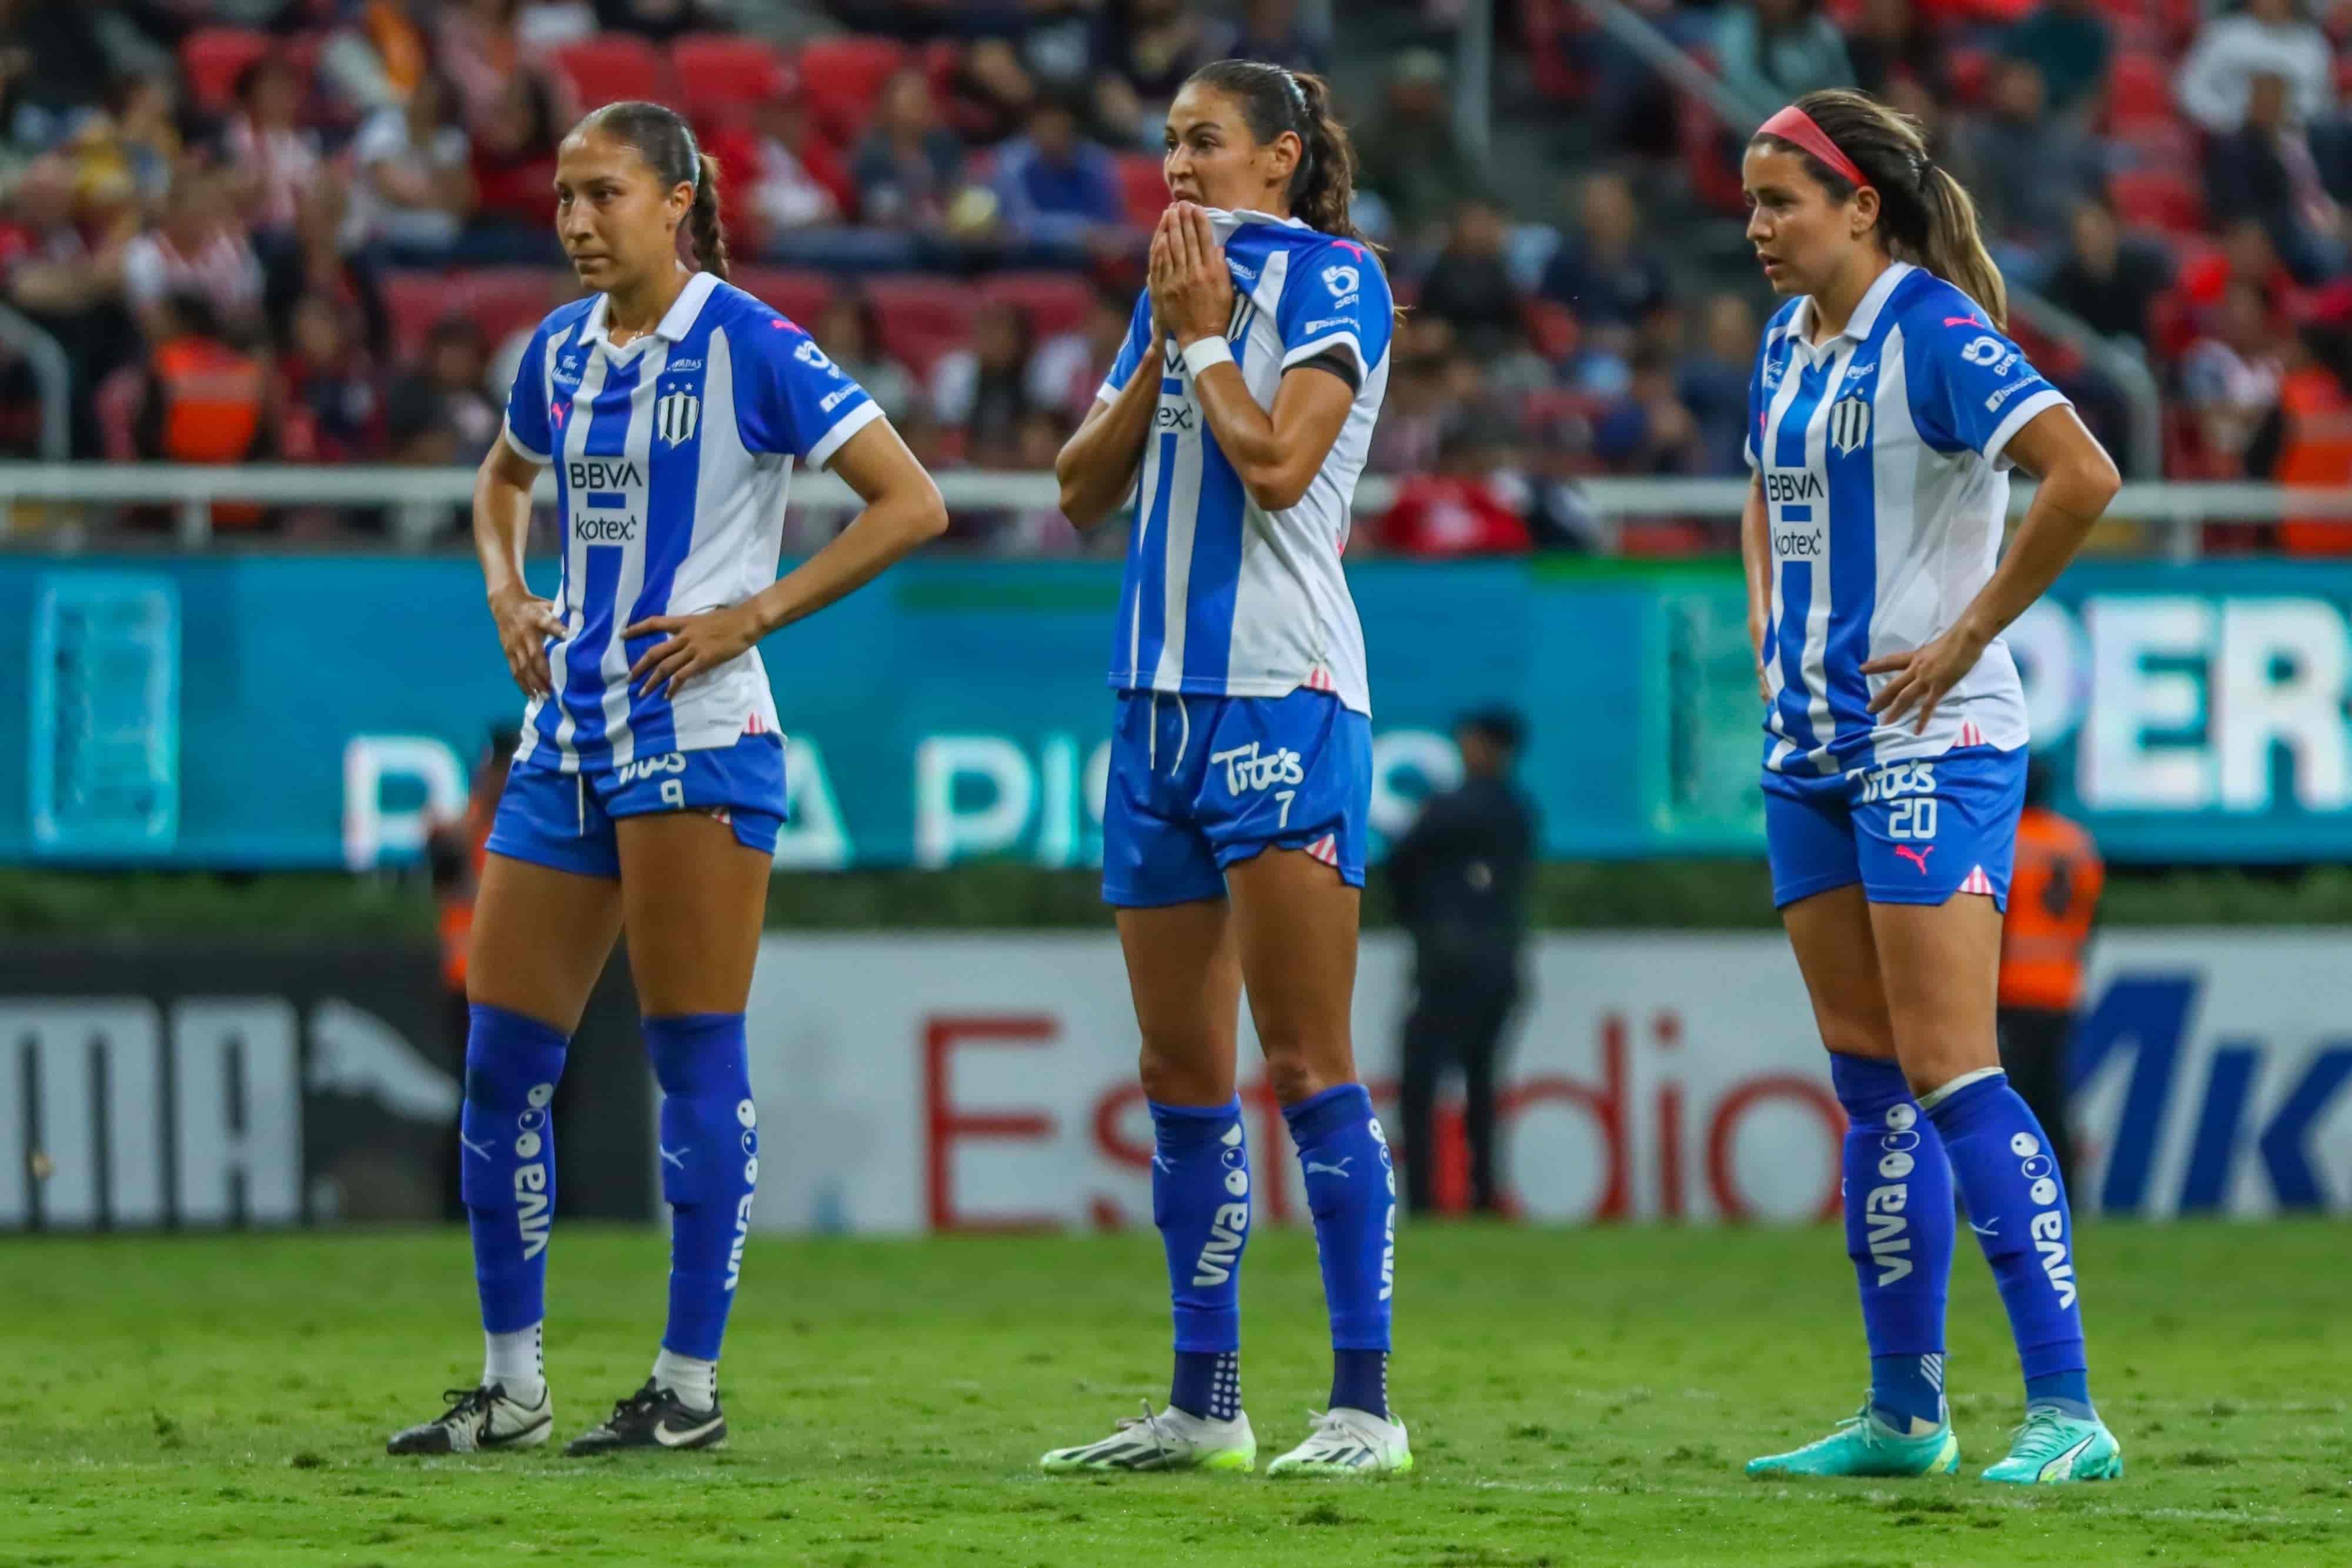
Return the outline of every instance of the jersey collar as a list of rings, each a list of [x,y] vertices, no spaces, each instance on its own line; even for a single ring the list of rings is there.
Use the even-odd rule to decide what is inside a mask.
[[[1895,260],[1874,281],[1856,307],[1842,332],[1816,347],[1809,337],[1814,303],[1811,295],[1802,298],[1790,322],[1790,335],[1798,349],[1815,361],[1834,352],[1840,342],[1850,341],[1858,344],[1868,340],[1890,295],[1915,268],[1911,264]]]
[[[719,281],[714,274],[699,271],[690,277],[676,300],[647,338],[641,338],[617,349],[610,344],[605,331],[609,296],[598,294],[586,319],[580,341],[583,347],[604,346],[608,353],[628,355],[637,350],[652,336],[674,343],[680,340],[691,330],[704,305],[715,290]]]
[[[1285,218],[1249,209],[1228,210],[1205,208],[1213,230],[1223,239],[1242,226],[1259,224],[1278,227],[1305,230],[1309,226],[1295,217]]]

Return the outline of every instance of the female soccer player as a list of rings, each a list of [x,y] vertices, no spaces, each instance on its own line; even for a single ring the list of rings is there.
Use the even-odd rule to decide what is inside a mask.
[[[2026,1421],[1988,1479],[2025,1484],[2119,1477],[2120,1450],[2090,1404],[2066,1197],[2042,1128],[1999,1068],[1994,1020],[1997,962],[2026,765],[2027,724],[2018,675],[2000,632],[2050,587],[2119,486],[2116,468],[2063,398],[2004,337],[2005,293],[1963,188],[1929,161],[1915,123],[1855,92],[1811,93],[1764,123],[1744,155],[1750,237],[1773,288],[1791,299],[1769,323],[1751,387],[1753,486],[1742,524],[1749,615],[1768,708],[1763,783],[1773,886],[1850,1120],[1843,1155],[1847,1233],[1872,1359],[1871,1392],[1859,1416],[1808,1447],[1750,1462],[1750,1474],[1903,1476],[1955,1470],[1959,1454],[1943,1397],[1944,1326],[1957,1183],[2007,1308],[2026,1379]],[[2011,464],[2042,481],[2011,547],[2000,554]]]
[[[570,1035],[625,924],[649,1052],[662,1092],[659,1166],[673,1220],[668,1322],[648,1381],[569,1450],[709,1447],[725,1438],[715,1370],[738,1277],[759,1161],[742,1019],[786,798],[783,743],[757,642],[848,593],[945,528],[938,491],[872,402],[798,328],[730,284],[714,164],[668,108],[625,101],[593,112],[562,143],[554,192],[559,235],[591,298],[555,310],[536,332],[514,381],[503,439],[481,465],[474,525],[498,634],[516,682],[530,697],[520,745],[489,836],[473,934],[461,1163],[488,1350],[479,1385],[449,1393],[449,1410],[390,1439],[392,1453],[441,1453],[544,1443],[552,1423],[540,1342],[555,1164],[550,1111]],[[835,470],[866,503],[850,527],[790,575],[775,578],[789,476],[795,462]],[[566,540],[562,587],[554,603],[531,595],[521,570],[537,471],[552,464]],[[700,271],[679,264],[681,225]]]
[[[1238,1274],[1250,1221],[1250,1170],[1235,1077],[1237,1005],[1244,984],[1272,1083],[1299,1154],[1321,1259],[1335,1357],[1329,1411],[1269,1473],[1362,1475],[1410,1469],[1406,1431],[1386,1406],[1396,1191],[1388,1147],[1353,1061],[1349,1027],[1370,778],[1368,685],[1361,631],[1340,569],[1352,496],[1387,383],[1392,305],[1384,273],[1349,220],[1354,156],[1320,80],[1265,64],[1223,59],[1193,74],[1169,111],[1164,172],[1173,198],[1152,242],[1149,287],[1097,402],[1057,461],[1064,512],[1082,529],[1098,526],[1140,483],[1109,673],[1118,705],[1105,822],[1105,900],[1114,905],[1139,1024],[1141,1075],[1154,1124],[1153,1200],[1173,1295],[1175,1368],[1169,1408],[1124,1422],[1110,1438],[1045,1455],[1047,1470],[1254,1469],[1256,1445],[1238,1394]]]

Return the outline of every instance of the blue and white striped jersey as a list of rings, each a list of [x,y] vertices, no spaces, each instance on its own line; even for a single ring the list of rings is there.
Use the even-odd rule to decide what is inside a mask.
[[[1161,378],[1155,428],[1147,440],[1108,677],[1114,688],[1215,695],[1279,697],[1301,687],[1334,692],[1345,707],[1370,714],[1369,685],[1360,625],[1341,568],[1353,497],[1388,382],[1393,303],[1385,273],[1363,246],[1260,213],[1211,214],[1234,281],[1235,307],[1227,338],[1251,394],[1270,411],[1286,370],[1322,361],[1355,386],[1355,401],[1337,442],[1297,506],[1272,514],[1256,506],[1208,429],[1174,344],[1151,345],[1149,291],[1139,300],[1128,339],[1099,392],[1110,400],[1143,368]]]
[[[2035,414],[2066,402],[1969,298],[1945,279],[1896,262],[1866,292],[1843,333],[1819,345],[1810,343],[1811,298],[1792,300],[1769,322],[1750,386],[1748,461],[1760,478],[1768,509],[1773,574],[1765,767],[1775,770],[1827,774],[1979,744],[2014,749],[2029,738],[2021,686],[2010,652],[1998,638],[1939,706],[1925,735],[1913,735],[1914,715],[1893,726],[1878,724],[1866,705],[1880,678],[1860,673],[1870,658],[1922,645],[1948,627],[1992,574],[2000,547],[2009,493],[2007,443]]]
[[[742,735],[777,731],[772,695],[757,649],[693,679],[671,698],[632,692],[626,675],[636,658],[660,637],[622,638],[622,628],[650,615],[694,613],[738,602],[775,580],[790,476],[795,460],[818,468],[881,411],[799,328],[751,296],[705,273],[695,275],[654,331],[616,348],[606,338],[604,295],[559,308],[541,324],[524,354],[509,400],[504,439],[527,459],[553,465],[565,547],[558,610],[567,632],[548,643],[554,694],[530,703],[517,758],[567,771],[623,768],[637,758],[728,746]]]

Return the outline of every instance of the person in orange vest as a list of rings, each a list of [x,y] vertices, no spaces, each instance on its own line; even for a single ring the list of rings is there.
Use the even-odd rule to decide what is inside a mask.
[[[2105,879],[2105,863],[2087,830],[2050,808],[2048,766],[2037,760],[2028,767],[2027,802],[2021,816],[1999,973],[1997,1023],[2002,1063],[2012,1084],[2042,1123],[2063,1183],[2073,1180],[2074,1147],[2066,1101],[2067,1052],[2081,998],[2084,961]]]
[[[152,347],[133,429],[137,450],[142,458],[177,464],[235,465],[261,459],[273,449],[278,402],[275,376],[265,355],[230,340],[211,301],[193,293],[173,293],[158,305],[159,336]],[[263,521],[262,508],[249,504],[223,502],[212,507],[215,527],[253,527]]]
[[[470,1021],[467,988],[475,904],[489,832],[520,735],[516,726],[496,727],[472,777],[467,803],[462,813],[436,821],[428,836],[427,859],[436,902],[443,988],[456,1026],[456,1048],[462,1054]]]
[[[2326,318],[2312,320],[2301,329],[2273,410],[2250,442],[2245,462],[2249,475],[2300,488],[2341,490],[2352,486],[2352,295]],[[2281,521],[2278,542],[2286,553],[2301,556],[2352,556],[2352,518],[2291,517]]]

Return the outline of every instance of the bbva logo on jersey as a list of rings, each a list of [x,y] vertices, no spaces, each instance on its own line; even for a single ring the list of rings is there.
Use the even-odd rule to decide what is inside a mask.
[[[664,396],[656,403],[656,429],[662,440],[674,447],[693,437],[698,422],[700,400],[690,392],[681,390]]]
[[[1851,455],[1867,438],[1871,419],[1870,403],[1864,396],[1854,395],[1843,398],[1833,404],[1829,422],[1829,435],[1832,445],[1842,454]]]

